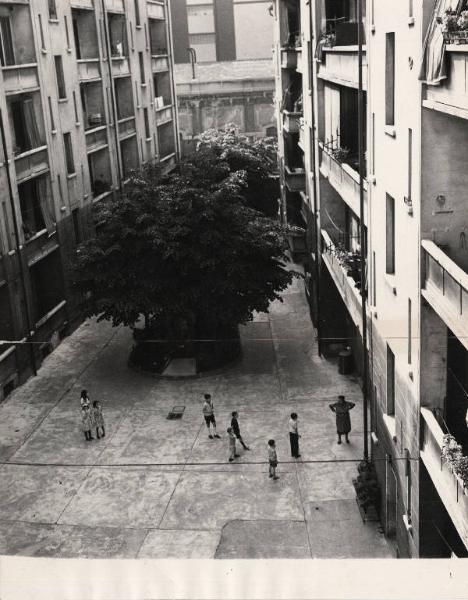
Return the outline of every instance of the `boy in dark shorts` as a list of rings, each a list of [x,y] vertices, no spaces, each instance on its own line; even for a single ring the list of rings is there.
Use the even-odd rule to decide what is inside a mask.
[[[276,468],[278,464],[276,449],[275,442],[272,438],[268,442],[268,447],[269,469],[269,477],[275,480],[280,479],[276,474]]]
[[[208,437],[211,439],[216,438],[220,438],[216,431],[216,422],[214,414],[214,408],[210,393],[204,395],[203,413],[206,425],[208,429]],[[213,436],[211,433],[210,426],[212,426],[213,430]]]

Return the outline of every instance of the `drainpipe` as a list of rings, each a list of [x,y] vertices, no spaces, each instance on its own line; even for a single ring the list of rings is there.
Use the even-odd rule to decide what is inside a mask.
[[[112,57],[110,45],[110,40],[108,18],[107,12],[105,4],[105,0],[101,0],[104,28],[104,33],[105,37],[104,44],[105,48],[109,74],[112,105],[112,111],[114,123],[114,134],[116,146],[117,164],[119,187],[121,193],[123,189],[123,178],[121,164],[121,156],[119,139],[118,134],[118,118],[116,104],[116,96],[114,86],[114,80],[112,70]],[[132,93],[133,98],[133,81],[131,81]],[[128,47],[128,38],[127,40],[127,49]]]
[[[367,322],[366,299],[366,259],[367,247],[364,222],[365,215],[364,210],[364,169],[365,165],[364,150],[365,145],[364,132],[364,122],[365,117],[364,113],[363,82],[363,45],[362,0],[357,0],[358,42],[358,138],[359,172],[360,212],[360,234],[361,256],[361,286],[362,320],[363,357],[362,366],[363,388],[363,412],[364,446],[363,458],[366,462],[369,456],[368,449],[368,371],[367,348]]]
[[[191,48],[187,48],[188,53],[189,51],[191,65],[192,67],[192,79],[196,79],[195,64],[197,61],[196,53],[195,49],[190,47]]]
[[[179,134],[179,122],[178,103],[174,73],[174,68],[175,64],[174,60],[173,47],[172,19],[170,1],[165,1],[166,13],[166,26],[167,44],[169,67],[169,73],[171,85],[173,112],[173,133],[175,141],[176,159],[180,161],[181,153],[181,146]],[[158,147],[158,154],[159,152],[159,145]]]
[[[15,206],[9,165],[10,163],[5,135],[4,124],[2,111],[0,108],[0,126],[1,138],[4,156],[4,160],[7,178],[9,198],[14,227],[16,252],[20,274],[22,294],[24,299],[25,311],[25,316],[27,331],[26,339],[29,347],[31,367],[34,375],[37,375],[37,368],[34,354],[33,343],[31,335],[32,328],[31,325],[32,321],[30,316],[28,299],[26,289],[25,275],[22,257],[22,248],[20,244],[19,228]]]
[[[321,356],[321,327],[320,304],[321,300],[320,293],[320,272],[319,263],[321,239],[320,216],[318,212],[318,194],[317,189],[318,181],[318,173],[316,167],[316,137],[317,133],[316,126],[315,101],[316,68],[314,60],[314,52],[312,42],[315,42],[314,21],[312,11],[315,4],[309,1],[309,16],[310,36],[311,40],[309,46],[310,81],[311,85],[310,91],[311,99],[311,109],[312,131],[311,148],[312,156],[314,181],[313,186],[313,202],[314,222],[315,252],[316,258],[314,262],[315,280],[315,284],[314,289],[315,293],[316,313],[316,323],[317,335],[318,355]]]

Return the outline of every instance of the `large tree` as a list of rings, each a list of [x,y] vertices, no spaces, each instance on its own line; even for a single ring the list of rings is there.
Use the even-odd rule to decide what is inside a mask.
[[[233,172],[216,161],[206,165],[206,173],[202,177],[188,160],[174,172],[163,177],[155,167],[149,167],[134,176],[123,195],[99,203],[97,219],[103,224],[97,237],[83,243],[78,250],[75,269],[76,286],[87,298],[85,306],[87,315],[109,320],[114,324],[135,325],[141,314],[145,316],[148,330],[168,339],[189,339],[204,337],[221,337],[238,325],[251,319],[254,311],[267,311],[269,305],[292,280],[293,273],[285,268],[287,243],[283,226],[248,206],[244,196],[249,176],[243,171]]]

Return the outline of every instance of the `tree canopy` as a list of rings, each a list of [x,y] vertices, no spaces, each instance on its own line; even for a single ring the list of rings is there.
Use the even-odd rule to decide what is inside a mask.
[[[78,249],[74,270],[76,287],[87,297],[85,308],[87,315],[109,320],[115,325],[133,325],[142,314],[152,321],[184,319],[192,324],[228,325],[244,323],[251,319],[253,311],[267,311],[269,305],[290,283],[294,274],[285,268],[287,242],[286,227],[253,209],[246,199],[250,194],[249,188],[256,158],[247,156],[250,170],[234,169],[236,154],[248,154],[247,150],[228,143],[225,158],[219,152],[220,145],[200,147],[195,162],[191,156],[171,173],[164,175],[155,167],[148,167],[133,176],[123,195],[99,202],[96,219],[103,224],[97,237],[83,242]]]

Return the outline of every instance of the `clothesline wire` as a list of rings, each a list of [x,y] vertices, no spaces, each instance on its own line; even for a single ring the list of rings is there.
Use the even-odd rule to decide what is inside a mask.
[[[180,462],[158,463],[121,463],[117,464],[83,463],[59,463],[16,461],[0,461],[0,465],[4,466],[47,467],[83,467],[90,468],[94,467],[107,468],[122,468],[137,467],[141,468],[152,467],[201,466],[199,467],[210,466],[243,465],[269,465],[268,460],[262,461],[254,461],[229,463],[225,461],[201,462]],[[278,461],[278,465],[291,464],[299,465],[304,464],[329,464],[352,463],[359,463],[364,462],[362,458],[356,458],[352,459],[313,459],[297,461],[288,460],[282,461]],[[418,458],[397,457],[391,459],[392,462],[397,460],[408,461],[406,460],[418,461]],[[376,462],[384,461],[389,462],[389,458],[377,457],[372,460]]]

